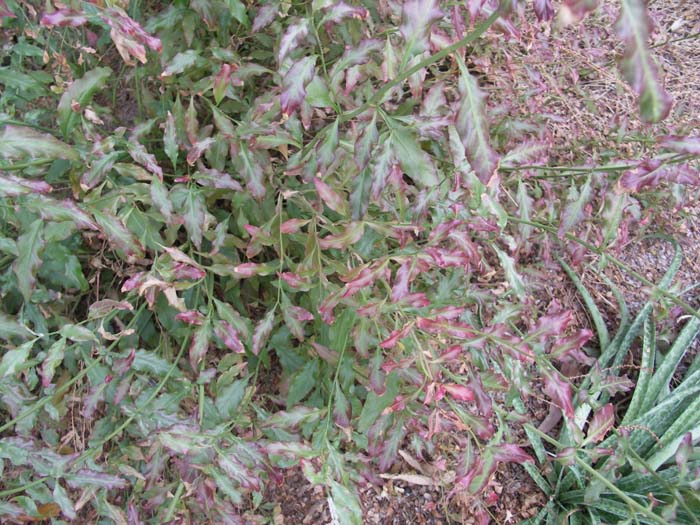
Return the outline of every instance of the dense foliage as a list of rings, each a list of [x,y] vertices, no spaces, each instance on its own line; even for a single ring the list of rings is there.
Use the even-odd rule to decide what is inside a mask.
[[[285,468],[300,464],[309,482],[326,486],[332,513],[339,524],[362,523],[357,485],[376,482],[401,461],[420,466],[451,495],[463,494],[482,523],[496,498],[492,475],[502,462],[533,463],[533,454],[518,437],[537,387],[573,421],[572,372],[584,373],[607,342],[601,333],[572,327],[572,313],[554,301],[544,307],[536,300],[545,268],[559,255],[579,266],[587,255],[615,250],[639,221],[643,193],[660,187],[660,202],[683,202],[683,185],[696,183],[700,140],[658,127],[661,138],[597,167],[553,167],[547,128],[507,107],[490,105],[478,62],[502,42],[519,40],[519,25],[549,24],[555,12],[551,0],[455,3],[420,0],[397,2],[181,0],[168,4],[137,1],[42,3],[0,0],[4,39],[0,76],[0,297],[0,408],[6,420],[0,427],[0,514],[3,520],[93,520],[105,523],[263,523],[270,517],[264,489],[281,481]],[[616,31],[625,50],[620,69],[638,98],[641,121],[654,124],[667,116],[672,106],[647,44],[649,31],[644,0],[620,0]],[[579,21],[597,2],[568,0],[559,9],[559,23]],[[685,451],[698,440],[697,423],[680,447]]]

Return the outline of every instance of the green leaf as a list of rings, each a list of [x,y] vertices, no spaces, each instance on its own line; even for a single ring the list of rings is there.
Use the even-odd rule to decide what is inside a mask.
[[[112,244],[115,249],[128,259],[134,258],[138,259],[143,258],[144,254],[143,248],[139,242],[134,236],[126,227],[122,221],[108,212],[100,212],[94,211],[93,214],[98,225],[103,233]]]
[[[55,502],[59,505],[64,516],[70,520],[74,520],[77,516],[75,511],[74,506],[66,490],[62,487],[58,481],[56,481],[54,487],[53,494],[53,498]]]
[[[199,52],[194,50],[188,50],[176,54],[165,67],[161,75],[162,79],[168,77],[181,73],[195,65],[199,57]]]
[[[563,240],[566,233],[576,224],[582,220],[584,208],[588,203],[592,197],[591,184],[591,177],[589,176],[583,186],[579,189],[575,183],[572,183],[567,197],[567,201],[562,211],[560,224],[558,230],[558,237]]]
[[[103,87],[107,80],[113,75],[113,71],[109,68],[104,67],[102,68],[97,68],[87,72],[82,78],[74,80],[62,96],[57,107],[58,121],[61,131],[64,137],[68,135],[79,121],[83,110],[90,102],[93,96],[97,90]],[[78,110],[73,110],[77,103]]]
[[[332,522],[342,525],[362,525],[362,511],[358,496],[347,488],[334,480],[330,480],[331,494],[330,503]]]
[[[98,340],[94,333],[89,329],[79,325],[71,324],[67,324],[62,327],[60,331],[61,336],[76,342],[98,342]]]
[[[519,299],[524,300],[526,297],[526,292],[524,283],[521,277],[515,268],[515,262],[513,258],[495,246],[493,246],[494,251],[497,253],[506,278],[511,288]]]
[[[379,396],[371,391],[368,394],[363,406],[357,426],[358,432],[365,433],[381,414],[383,410],[392,404],[399,392],[399,383],[398,376],[393,372],[387,377],[386,384],[386,390],[383,395]]]
[[[392,124],[391,136],[391,140],[396,156],[407,175],[421,188],[433,188],[439,184],[438,174],[435,166],[431,158],[426,152],[422,150],[415,138],[414,134],[406,127],[399,125],[396,126]]]
[[[350,198],[350,204],[352,215],[352,221],[360,220],[366,214],[369,204],[373,180],[373,176],[371,168],[367,166],[360,174],[356,176],[353,182],[353,189]]]
[[[244,398],[248,384],[248,377],[238,380],[220,389],[217,394],[215,402],[215,405],[219,413],[223,418],[228,419],[233,418],[237,409]]]
[[[171,197],[177,208],[182,210],[183,223],[191,241],[197,249],[201,249],[201,245],[203,237],[203,233],[206,229],[207,223],[206,205],[203,197],[201,193],[193,188],[181,189],[181,192],[172,192]]]
[[[466,156],[472,168],[482,182],[486,183],[497,169],[499,157],[490,146],[489,129],[485,111],[484,95],[478,86],[477,82],[469,72],[463,61],[459,56],[455,55],[457,59],[461,73],[459,80],[459,90],[461,99],[456,121],[456,128],[465,148]]]
[[[50,385],[53,379],[55,371],[62,362],[64,358],[64,353],[66,345],[66,339],[62,337],[53,343],[49,349],[41,367],[40,374],[42,378],[42,386],[47,387]]]
[[[76,160],[80,157],[73,148],[47,133],[42,133],[31,128],[7,125],[3,128],[0,137],[0,157],[12,160],[25,158],[40,159],[57,159]]]
[[[264,176],[262,167],[256,160],[254,155],[245,144],[240,143],[239,154],[236,158],[242,169],[242,174],[246,182],[247,188],[251,195],[256,199],[262,199],[266,193],[266,187],[264,183]]]
[[[245,5],[239,0],[225,0],[231,14],[238,22],[247,27],[250,25]]]
[[[314,359],[307,362],[301,370],[294,374],[290,384],[286,402],[288,409],[295,405],[308,395],[317,384],[317,378],[319,370],[319,359]]]
[[[135,356],[131,366],[135,371],[148,373],[156,377],[161,377],[166,375],[171,369],[171,363],[167,360],[159,356],[152,350],[146,350],[140,349],[135,351]],[[174,374],[176,376],[181,375],[177,369]]]
[[[20,236],[17,243],[18,256],[13,266],[14,273],[16,274],[18,287],[26,302],[29,302],[36,283],[35,275],[42,262],[39,255],[45,244],[43,237],[44,224],[42,219],[37,219],[28,227],[27,231]]]
[[[624,76],[639,97],[640,113],[643,121],[653,123],[664,119],[669,114],[672,104],[672,100],[670,96],[665,90],[656,65],[648,46],[650,28],[651,24],[647,10],[646,0],[620,0],[621,7],[619,16],[615,26],[618,36],[624,42],[626,47],[624,56],[621,63]]]
[[[14,374],[22,370],[23,366],[26,362],[35,341],[29,341],[14,349],[5,352],[0,363],[0,377],[6,377]]]
[[[164,129],[163,141],[164,143],[164,150],[169,159],[170,160],[174,170],[177,168],[178,149],[175,120],[171,112],[168,111]]]
[[[45,84],[51,82],[51,77],[45,73],[41,72],[33,72],[31,75],[19,72],[16,68],[2,67],[0,70],[0,84],[4,84],[6,88],[13,89],[17,91],[24,99],[31,100],[49,92]]]
[[[0,339],[6,340],[6,341],[13,337],[26,338],[31,333],[28,329],[12,317],[0,311]]]

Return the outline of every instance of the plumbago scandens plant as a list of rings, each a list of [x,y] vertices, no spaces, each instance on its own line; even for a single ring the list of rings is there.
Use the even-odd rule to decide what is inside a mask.
[[[120,523],[163,523],[181,519],[227,523],[264,522],[265,493],[283,482],[283,469],[299,464],[310,482],[327,486],[331,509],[341,523],[362,523],[356,487],[400,466],[399,457],[425,468],[426,480],[461,496],[484,523],[497,496],[492,475],[500,463],[533,461],[512,437],[511,426],[527,418],[523,401],[536,375],[545,379],[545,392],[556,405],[568,404],[570,393],[553,363],[581,366],[590,360],[581,349],[592,333],[571,328],[572,314],[555,303],[538,315],[521,259],[552,248],[548,227],[532,221],[562,216],[561,240],[591,219],[589,200],[605,194],[608,182],[590,178],[580,187],[572,185],[562,209],[554,207],[557,188],[518,177],[521,164],[544,160],[545,141],[535,134],[504,150],[492,136],[486,94],[472,70],[473,58],[501,33],[517,39],[525,5],[484,1],[450,4],[427,0],[354,4],[333,1],[245,3],[235,0],[184,0],[168,5],[121,2],[42,5],[0,1],[3,23],[16,44],[6,49],[0,80],[6,88],[0,100],[1,289],[0,336],[4,343],[0,374],[2,484],[0,510],[4,520],[110,520]],[[642,118],[654,123],[668,114],[669,104],[646,46],[648,32],[643,1],[622,0],[618,27],[627,48],[624,69],[640,99]],[[698,147],[696,139],[668,136],[662,146],[678,153],[633,163],[619,187],[629,208],[635,203],[631,194],[669,179],[686,183],[681,168]],[[599,243],[604,248],[615,242],[624,211],[618,208]],[[565,1],[567,17],[583,17],[593,2]],[[537,0],[533,12],[543,21],[555,15],[550,1]]]

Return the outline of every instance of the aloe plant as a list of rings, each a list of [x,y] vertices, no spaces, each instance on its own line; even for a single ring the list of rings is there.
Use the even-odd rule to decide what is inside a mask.
[[[597,362],[579,388],[578,396],[574,396],[574,417],[567,418],[557,439],[528,424],[526,431],[543,470],[530,463],[524,466],[538,485],[549,497],[549,503],[529,523],[567,523],[572,525],[586,523],[687,524],[700,522],[700,457],[697,446],[700,436],[700,359],[697,355],[678,383],[679,364],[700,330],[700,316],[691,316],[663,356],[657,349],[652,297],[631,322],[620,295],[622,322],[616,334],[610,341],[601,313],[579,278],[564,261],[560,261],[564,270],[574,282],[594,322],[602,348]],[[612,392],[624,383],[620,365],[635,341],[642,338],[642,353],[638,376],[630,402],[623,414],[616,414],[612,403],[608,402]],[[676,244],[676,255],[657,288],[666,291],[670,285],[682,259],[680,249]]]

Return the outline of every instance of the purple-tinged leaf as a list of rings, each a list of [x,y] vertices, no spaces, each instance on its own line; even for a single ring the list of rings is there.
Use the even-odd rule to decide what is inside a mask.
[[[289,219],[280,224],[280,233],[287,234],[291,234],[296,233],[304,226],[310,222],[309,220],[295,219]]]
[[[696,185],[700,182],[700,174],[697,170],[686,163],[678,164],[665,164],[661,161],[657,159],[641,161],[636,168],[624,172],[619,181],[620,186],[625,190],[632,192],[637,192],[645,188],[652,188],[657,186],[664,181],[681,184]]]
[[[308,36],[309,32],[308,21],[303,19],[290,25],[281,39],[278,55],[279,64],[282,64],[285,58],[300,45],[303,40]]]
[[[72,488],[76,489],[87,488],[104,488],[109,490],[114,489],[122,489],[127,487],[128,483],[123,479],[116,476],[87,469],[83,469],[75,474],[69,474],[65,476],[66,483]]]
[[[154,155],[148,153],[142,144],[135,142],[129,142],[127,145],[127,149],[131,157],[138,163],[147,169],[151,173],[157,177],[161,183],[163,180],[163,173],[162,169],[158,164]]]
[[[127,228],[121,220],[105,210],[104,212],[94,212],[95,219],[101,231],[117,250],[122,252],[127,259],[135,258],[138,259],[143,258],[144,254],[143,246]]]
[[[548,395],[556,406],[561,409],[568,418],[573,418],[574,412],[572,401],[572,393],[570,384],[560,377],[558,373],[554,372],[545,376],[544,381],[544,393]]]
[[[599,442],[603,440],[608,431],[614,426],[614,407],[612,403],[608,403],[599,409],[594,415],[589,425],[587,433],[587,441]]]
[[[244,347],[238,332],[231,324],[226,321],[220,320],[215,323],[214,328],[214,333],[223,343],[226,347],[236,353],[244,353]]]
[[[160,77],[164,79],[180,74],[193,67],[197,62],[199,58],[199,52],[194,50],[188,50],[176,54],[166,65],[161,73]]]
[[[48,184],[42,181],[37,181],[23,178],[8,174],[4,176],[0,175],[0,196],[7,197],[17,197],[15,196],[37,193],[47,193],[51,192],[53,188]]]
[[[215,78],[213,85],[213,92],[215,103],[218,105],[224,97],[227,89],[230,83],[230,79],[233,68],[229,63],[225,63],[221,65],[220,69]]]
[[[266,187],[264,183],[264,177],[263,168],[253,154],[245,144],[240,144],[239,153],[236,159],[242,170],[241,172],[246,182],[247,188],[253,198],[260,200],[266,195]]]
[[[390,349],[395,347],[401,339],[405,338],[411,331],[413,327],[413,323],[408,323],[400,329],[395,330],[390,334],[388,338],[380,343],[379,347],[383,349]]]
[[[110,313],[116,310],[121,311],[133,311],[133,306],[127,301],[118,301],[111,299],[105,299],[94,302],[88,307],[88,319],[97,319],[105,317]]]
[[[683,153],[693,155],[700,155],[700,136],[689,136],[685,137],[679,136],[666,135],[658,138],[658,143],[661,147],[666,148],[679,153]]]
[[[243,263],[232,268],[235,275],[241,278],[248,278],[256,276],[265,276],[274,273],[274,268],[268,264],[262,263]]]
[[[214,145],[216,139],[208,137],[194,143],[189,150],[186,159],[188,166],[194,166],[203,154]]]
[[[50,13],[44,13],[41,18],[40,24],[47,27],[78,27],[88,22],[87,17],[83,14],[70,9],[60,9]]]
[[[203,237],[203,233],[206,229],[208,224],[206,204],[202,195],[199,191],[195,191],[187,188],[181,201],[183,223],[191,241],[197,249],[201,249],[201,245]]]
[[[559,18],[564,26],[574,24],[581,20],[586,14],[596,9],[600,0],[564,0],[559,13]]]
[[[485,96],[479,88],[476,79],[470,74],[461,58],[457,57],[461,73],[459,80],[460,103],[455,125],[456,129],[465,149],[466,156],[472,168],[482,182],[486,183],[496,171],[498,167],[499,158],[490,145],[489,130],[485,109]]]
[[[405,260],[397,271],[395,277],[394,283],[392,287],[391,298],[392,302],[397,302],[407,296],[410,292],[409,285],[411,278],[412,260]]]
[[[36,279],[35,275],[42,263],[42,260],[39,255],[45,244],[43,236],[44,228],[44,223],[42,219],[37,219],[29,226],[25,232],[20,235],[16,243],[17,247],[18,255],[13,266],[13,270],[16,276],[18,288],[27,303],[29,302],[36,283]]]
[[[186,324],[192,325],[199,326],[203,325],[206,319],[199,311],[191,310],[186,311],[178,313],[175,317],[175,319],[183,322]]]
[[[278,15],[279,6],[278,2],[272,1],[260,7],[253,22],[251,32],[255,33],[266,27],[276,19]]]
[[[88,214],[81,209],[72,201],[68,200],[58,201],[42,195],[34,195],[24,201],[27,208],[39,213],[43,219],[57,221],[73,221],[79,229],[99,230],[97,224],[92,220]]]
[[[294,337],[301,342],[303,342],[305,338],[303,324],[314,319],[313,315],[308,311],[301,307],[284,303],[289,301],[287,300],[283,302],[283,307],[282,309],[284,321],[287,326]]]
[[[168,225],[175,223],[174,222],[173,216],[174,210],[173,205],[170,199],[168,190],[157,177],[151,181],[150,190],[151,202],[162,215]]]
[[[376,125],[376,112],[374,112],[371,119],[361,130],[356,140],[354,147],[354,160],[360,170],[367,168],[373,149],[377,143],[379,137]]]
[[[239,182],[232,178],[230,174],[213,169],[205,168],[200,162],[200,170],[194,174],[195,181],[202,186],[239,192],[243,191],[243,188]]]
[[[352,222],[347,225],[345,230],[343,233],[336,235],[330,235],[318,240],[319,245],[323,250],[330,249],[337,249],[341,250],[349,247],[358,242],[362,237],[364,233],[364,222]]]
[[[75,520],[77,516],[74,505],[65,489],[56,479],[53,492],[53,499],[59,506],[63,515],[69,520]]]
[[[470,402],[475,399],[474,391],[470,388],[466,386],[452,383],[445,383],[441,385],[445,392],[453,398],[460,401]]]
[[[623,73],[633,89],[639,97],[640,113],[643,121],[653,123],[663,120],[669,114],[672,104],[672,99],[663,86],[663,82],[659,75],[657,66],[649,50],[648,43],[651,22],[648,16],[646,0],[621,0],[620,14],[615,26],[619,37],[625,44],[626,48],[622,63]]]
[[[492,448],[494,454],[493,456],[495,461],[500,462],[509,462],[521,464],[527,462],[534,462],[533,458],[525,452],[518,446],[514,444],[504,443],[505,444],[498,445]]]
[[[307,278],[303,278],[295,273],[289,272],[278,272],[278,277],[284,281],[287,285],[294,289],[298,289],[303,291],[309,289],[311,284],[310,280]]]
[[[15,18],[16,18],[16,16],[8,7],[4,0],[0,0],[0,17]]]
[[[51,135],[37,131],[32,128],[8,125],[3,128],[0,134],[0,157],[9,160],[15,160],[24,158],[41,159],[56,159],[77,160],[80,156],[72,147],[62,142]]]
[[[528,334],[528,338],[535,337],[539,342],[543,342],[550,337],[562,335],[573,319],[573,313],[569,310],[564,310],[560,310],[540,317]]]
[[[408,0],[404,2],[402,10],[402,23],[399,29],[406,42],[406,55],[409,57],[419,54],[429,49],[429,43],[431,27],[437,21],[443,18],[444,14],[439,8],[437,0]]]
[[[292,65],[283,78],[282,90],[280,98],[283,116],[287,117],[292,114],[300,107],[306,96],[306,87],[315,75],[316,56],[312,55],[304,57]]]
[[[326,9],[327,13],[322,20],[321,23],[326,24],[337,24],[348,18],[352,18],[358,20],[365,20],[369,15],[368,10],[363,7],[349,5],[342,0],[331,5]]]
[[[536,16],[539,21],[547,21],[551,20],[554,14],[554,10],[552,4],[552,0],[534,0],[534,8]]]
[[[270,310],[260,322],[256,325],[253,335],[253,343],[252,348],[253,354],[257,356],[265,347],[274,326],[275,317],[274,310]]]
[[[207,354],[209,348],[211,337],[211,327],[209,322],[205,322],[195,330],[192,336],[189,351],[189,359],[193,370],[198,371],[200,364]]]
[[[326,206],[337,213],[344,216],[347,214],[348,206],[347,199],[344,198],[339,194],[329,185],[317,177],[314,180],[314,184],[319,197],[322,199]]]
[[[156,52],[160,53],[162,49],[162,44],[159,38],[150,35],[135,21],[128,16],[121,8],[116,7],[112,7],[105,10],[101,17],[111,27],[110,36],[124,62],[129,65],[133,65],[132,56],[144,64],[147,62],[145,46]]]

